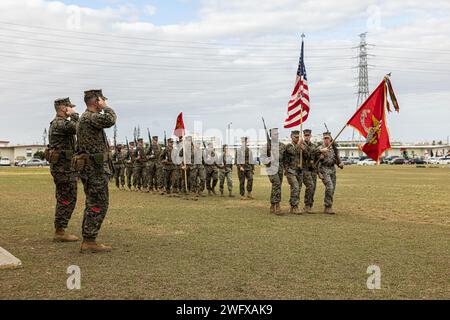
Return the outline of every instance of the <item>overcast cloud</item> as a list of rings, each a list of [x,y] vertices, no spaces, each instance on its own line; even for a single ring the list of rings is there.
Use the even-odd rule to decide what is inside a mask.
[[[301,32],[305,33],[305,59],[310,87],[311,113],[305,126],[322,133],[324,121],[335,133],[342,127],[355,110],[356,104],[357,48],[360,33],[368,31],[369,55],[369,88],[373,90],[387,72],[392,72],[392,80],[400,105],[400,114],[392,113],[387,119],[392,139],[406,142],[440,140],[446,140],[449,134],[450,102],[450,5],[449,1],[333,1],[329,0],[311,1],[212,0],[198,1],[81,1],[1,0],[0,5],[0,112],[0,139],[20,143],[42,142],[42,133],[53,116],[53,102],[54,98],[70,96],[80,112],[84,110],[83,90],[101,87],[118,115],[119,138],[131,137],[134,126],[149,127],[153,134],[163,135],[163,129],[171,133],[178,113],[183,111],[187,127],[192,128],[194,121],[203,121],[203,129],[216,128],[224,130],[229,122],[233,122],[233,128],[260,128],[262,115],[270,127],[282,127],[298,61]],[[350,138],[352,131],[349,127],[344,133],[342,139]],[[286,136],[289,130],[281,129],[281,136]]]

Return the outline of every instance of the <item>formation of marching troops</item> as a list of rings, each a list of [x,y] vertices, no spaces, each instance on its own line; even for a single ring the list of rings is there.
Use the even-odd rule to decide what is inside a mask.
[[[233,182],[232,175],[233,165],[237,168],[241,200],[252,199],[253,177],[255,166],[253,155],[247,144],[247,137],[241,138],[241,147],[233,153],[226,144],[218,154],[211,143],[203,148],[200,142],[193,142],[191,136],[181,137],[176,142],[172,139],[168,139],[167,145],[163,147],[158,143],[158,136],[153,136],[150,144],[146,145],[142,138],[137,139],[137,144],[133,141],[127,146],[120,145],[116,147],[112,157],[115,171],[114,176],[116,187],[123,190],[127,188],[133,191],[175,196],[183,195],[190,195],[194,199],[205,196],[203,192],[207,190],[209,196],[217,195],[216,188],[218,183],[220,195],[224,196],[224,189],[226,180],[229,197],[233,197]],[[335,165],[343,169],[336,147],[333,143],[329,132],[323,133],[323,141],[321,145],[316,145],[311,142],[311,130],[305,129],[301,138],[299,131],[291,131],[291,142],[286,145],[280,142],[277,157],[272,156],[270,141],[264,148],[272,158],[266,165],[269,169],[273,162],[277,162],[277,171],[268,173],[269,180],[272,185],[270,200],[271,205],[270,212],[277,215],[282,215],[281,206],[281,187],[285,175],[290,188],[290,214],[312,213],[318,174],[325,186],[324,213],[334,214],[332,207],[334,191],[336,184],[336,176]],[[304,208],[299,208],[301,185],[305,185]],[[272,140],[279,133],[275,127],[271,132]],[[191,157],[184,160],[183,154],[185,148]],[[175,153],[179,157],[179,161],[172,159]]]
[[[193,198],[204,197],[205,188],[209,196],[217,195],[216,189],[218,184],[221,197],[225,195],[225,182],[229,197],[234,197],[232,173],[233,165],[237,165],[240,184],[240,194],[242,200],[253,199],[252,190],[254,168],[252,152],[247,145],[247,138],[242,138],[242,148],[235,154],[242,153],[245,158],[241,164],[237,164],[230,152],[227,145],[223,146],[220,154],[216,153],[212,143],[202,146],[201,142],[193,141],[191,136],[181,137],[176,142],[171,137],[167,141],[167,145],[163,147],[158,143],[158,136],[153,136],[150,144],[146,146],[142,138],[137,139],[137,144],[133,141],[129,142],[128,147],[118,144],[112,156],[114,168],[114,178],[116,187],[123,190],[128,189],[134,191],[157,193],[163,195],[177,196],[181,194],[190,194]],[[191,161],[184,160],[184,148]],[[180,161],[173,160],[174,151],[179,157]]]
[[[229,197],[234,197],[232,171],[236,167],[239,180],[239,191],[242,200],[253,199],[252,191],[255,162],[246,137],[241,138],[241,146],[233,153],[225,144],[218,154],[212,144],[205,145],[201,142],[195,141],[190,136],[180,137],[175,141],[169,137],[163,148],[158,142],[158,136],[153,136],[149,145],[145,145],[142,138],[124,145],[117,145],[112,155],[105,130],[115,125],[117,117],[101,90],[89,90],[84,92],[84,101],[87,108],[81,117],[75,110],[69,98],[56,99],[54,103],[56,114],[50,124],[49,133],[49,142],[45,154],[54,180],[56,201],[54,227],[55,227],[54,242],[68,242],[79,241],[78,237],[65,232],[77,201],[77,181],[81,180],[86,197],[82,229],[83,239],[80,252],[99,252],[110,251],[112,247],[95,242],[109,206],[109,196],[108,183],[114,177],[117,188],[146,192],[152,192],[164,195],[176,196],[182,194],[190,195],[194,199],[204,196],[205,188],[209,196],[215,196],[218,183],[220,195],[224,196],[225,181]],[[322,145],[316,145],[311,142],[311,130],[304,130],[302,138],[299,131],[291,131],[291,142],[287,144],[278,143],[278,150],[272,150],[275,144],[269,141],[265,147],[269,161],[264,162],[272,186],[270,198],[270,212],[281,216],[281,187],[285,175],[290,187],[290,214],[311,213],[318,175],[325,185],[324,213],[334,214],[332,207],[334,191],[336,186],[336,166],[343,168],[338,152],[329,132],[324,132]],[[301,186],[305,185],[304,209],[299,210]],[[270,135],[272,141],[278,141],[278,130],[273,128]]]

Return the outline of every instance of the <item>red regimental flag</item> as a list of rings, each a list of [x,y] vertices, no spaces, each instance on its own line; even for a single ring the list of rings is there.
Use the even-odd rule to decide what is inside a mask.
[[[179,138],[185,135],[185,129],[183,120],[183,116],[182,111],[178,116],[176,121],[176,125],[174,131],[174,135],[178,137]]]
[[[387,101],[386,82],[385,78],[369,97],[361,106],[347,123],[347,124],[357,129],[366,140],[361,149],[369,157],[378,162],[383,152],[391,148],[386,122],[385,111]]]

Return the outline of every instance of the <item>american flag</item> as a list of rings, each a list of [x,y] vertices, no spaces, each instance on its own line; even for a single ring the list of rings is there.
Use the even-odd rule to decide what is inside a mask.
[[[304,43],[302,39],[301,52],[297,74],[296,78],[295,87],[291,95],[291,98],[288,104],[288,108],[287,117],[284,123],[284,128],[290,128],[301,125],[301,116],[303,117],[302,122],[306,121],[308,117],[310,108],[309,93],[306,70],[304,62]]]

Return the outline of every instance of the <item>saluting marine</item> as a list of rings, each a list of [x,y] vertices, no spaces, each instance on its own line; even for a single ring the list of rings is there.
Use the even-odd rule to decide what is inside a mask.
[[[46,150],[46,159],[50,164],[50,170],[54,180],[56,201],[54,225],[55,229],[54,241],[63,242],[70,242],[79,240],[75,235],[66,235],[65,231],[76,205],[77,199],[77,178],[76,174],[71,167],[72,158],[75,151],[76,143],[76,126],[79,120],[79,116],[74,109],[75,105],[71,103],[69,98],[65,98],[55,100],[54,105],[56,112],[56,116],[50,124],[49,133],[49,144]]]
[[[112,127],[116,121],[116,114],[106,103],[107,98],[103,96],[102,90],[90,90],[85,92],[84,100],[87,106],[87,108],[80,118],[77,128],[78,151],[73,162],[76,169],[79,173],[81,180],[83,184],[86,197],[82,230],[83,240],[80,251],[84,252],[88,251],[93,252],[110,251],[111,247],[95,242],[109,206],[109,195],[108,184],[112,171],[111,156],[108,141],[104,129]]]

